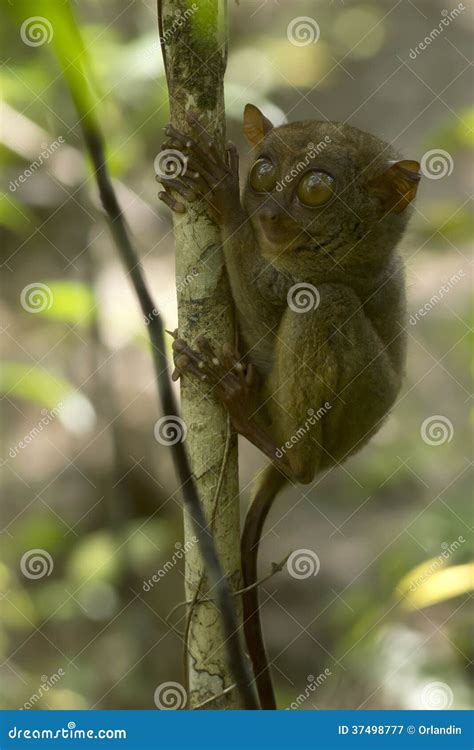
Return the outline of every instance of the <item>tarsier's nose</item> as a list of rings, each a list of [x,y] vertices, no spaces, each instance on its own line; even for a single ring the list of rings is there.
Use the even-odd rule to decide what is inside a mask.
[[[279,210],[274,206],[268,206],[264,208],[259,212],[259,218],[265,223],[274,223],[279,218],[280,214]]]

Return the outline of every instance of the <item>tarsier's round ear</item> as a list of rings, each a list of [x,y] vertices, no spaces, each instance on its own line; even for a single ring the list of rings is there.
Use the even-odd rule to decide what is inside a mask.
[[[402,213],[405,209],[415,197],[421,176],[419,162],[412,160],[390,161],[388,167],[379,175],[370,181],[369,186],[371,190],[378,194],[382,200],[386,211],[394,213]]]
[[[258,144],[273,127],[273,125],[254,104],[246,104],[244,111],[243,127],[243,131],[248,141],[254,146]]]

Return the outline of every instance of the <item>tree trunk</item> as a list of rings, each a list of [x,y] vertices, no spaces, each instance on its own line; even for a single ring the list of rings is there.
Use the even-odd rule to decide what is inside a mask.
[[[225,132],[223,81],[226,62],[225,30],[225,2],[221,0],[203,0],[193,3],[188,0],[162,0],[162,18],[161,41],[166,62],[172,124],[182,131],[188,130],[185,114],[191,110],[200,115],[207,132],[223,147]],[[217,551],[234,589],[241,588],[239,540],[240,536],[237,451],[236,436],[232,433],[225,410],[209,393],[205,384],[192,382],[186,376],[181,383],[182,413],[187,429],[186,445],[207,519],[212,522]],[[191,204],[183,216],[175,216],[176,264],[179,336],[192,343],[199,334],[205,335],[216,348],[235,340],[233,307],[222,255],[220,232],[201,205]],[[219,614],[212,603],[195,603],[190,614],[187,662],[189,705],[194,707],[216,696],[220,697],[206,704],[206,708],[240,708],[241,704],[236,690],[220,695],[232,682],[223,645],[223,634]],[[202,559],[197,545],[192,543],[194,532],[189,518],[185,513],[184,526],[186,556],[185,575],[186,600],[205,596],[208,589]],[[240,597],[235,599],[240,624],[242,620]]]

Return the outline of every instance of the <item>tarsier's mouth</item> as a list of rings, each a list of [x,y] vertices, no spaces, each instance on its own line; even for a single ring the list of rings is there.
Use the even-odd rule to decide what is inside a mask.
[[[301,254],[328,254],[325,237],[316,237],[293,221],[289,221],[286,216],[281,215],[273,221],[269,221],[257,214],[253,222],[264,255],[269,258],[282,255]]]
[[[259,221],[259,229],[264,238],[268,241],[273,243],[281,249],[286,247],[289,249],[294,249],[299,245],[307,244],[310,240],[307,234],[297,225],[290,225],[282,219],[271,223]]]
[[[290,239],[289,234],[279,223],[271,224],[266,224],[260,223],[260,231],[264,234],[265,238],[277,244],[282,244],[289,239]]]

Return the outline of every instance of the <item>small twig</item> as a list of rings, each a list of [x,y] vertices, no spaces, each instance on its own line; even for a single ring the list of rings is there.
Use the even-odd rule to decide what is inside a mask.
[[[261,579],[248,586],[241,589],[237,591],[232,594],[234,596],[238,596],[243,594],[250,590],[258,587],[272,578],[273,576],[282,571],[283,567],[289,558],[291,553],[290,553],[279,563],[272,563],[272,568],[271,572]]]
[[[236,687],[236,684],[234,683],[223,690],[222,692],[207,699],[193,708],[192,710],[196,710],[200,709],[205,706],[224,696]]]
[[[267,575],[246,587],[233,592],[231,596],[236,597],[242,595],[248,591],[260,586],[266,582],[279,572],[281,572],[291,553],[290,553],[279,563],[272,563],[272,570]],[[200,598],[197,602],[193,596],[193,599],[179,602],[173,607],[165,619],[166,623],[172,628],[174,629],[170,622],[173,615],[178,609],[184,606],[192,604],[211,603],[215,603],[214,598]]]

